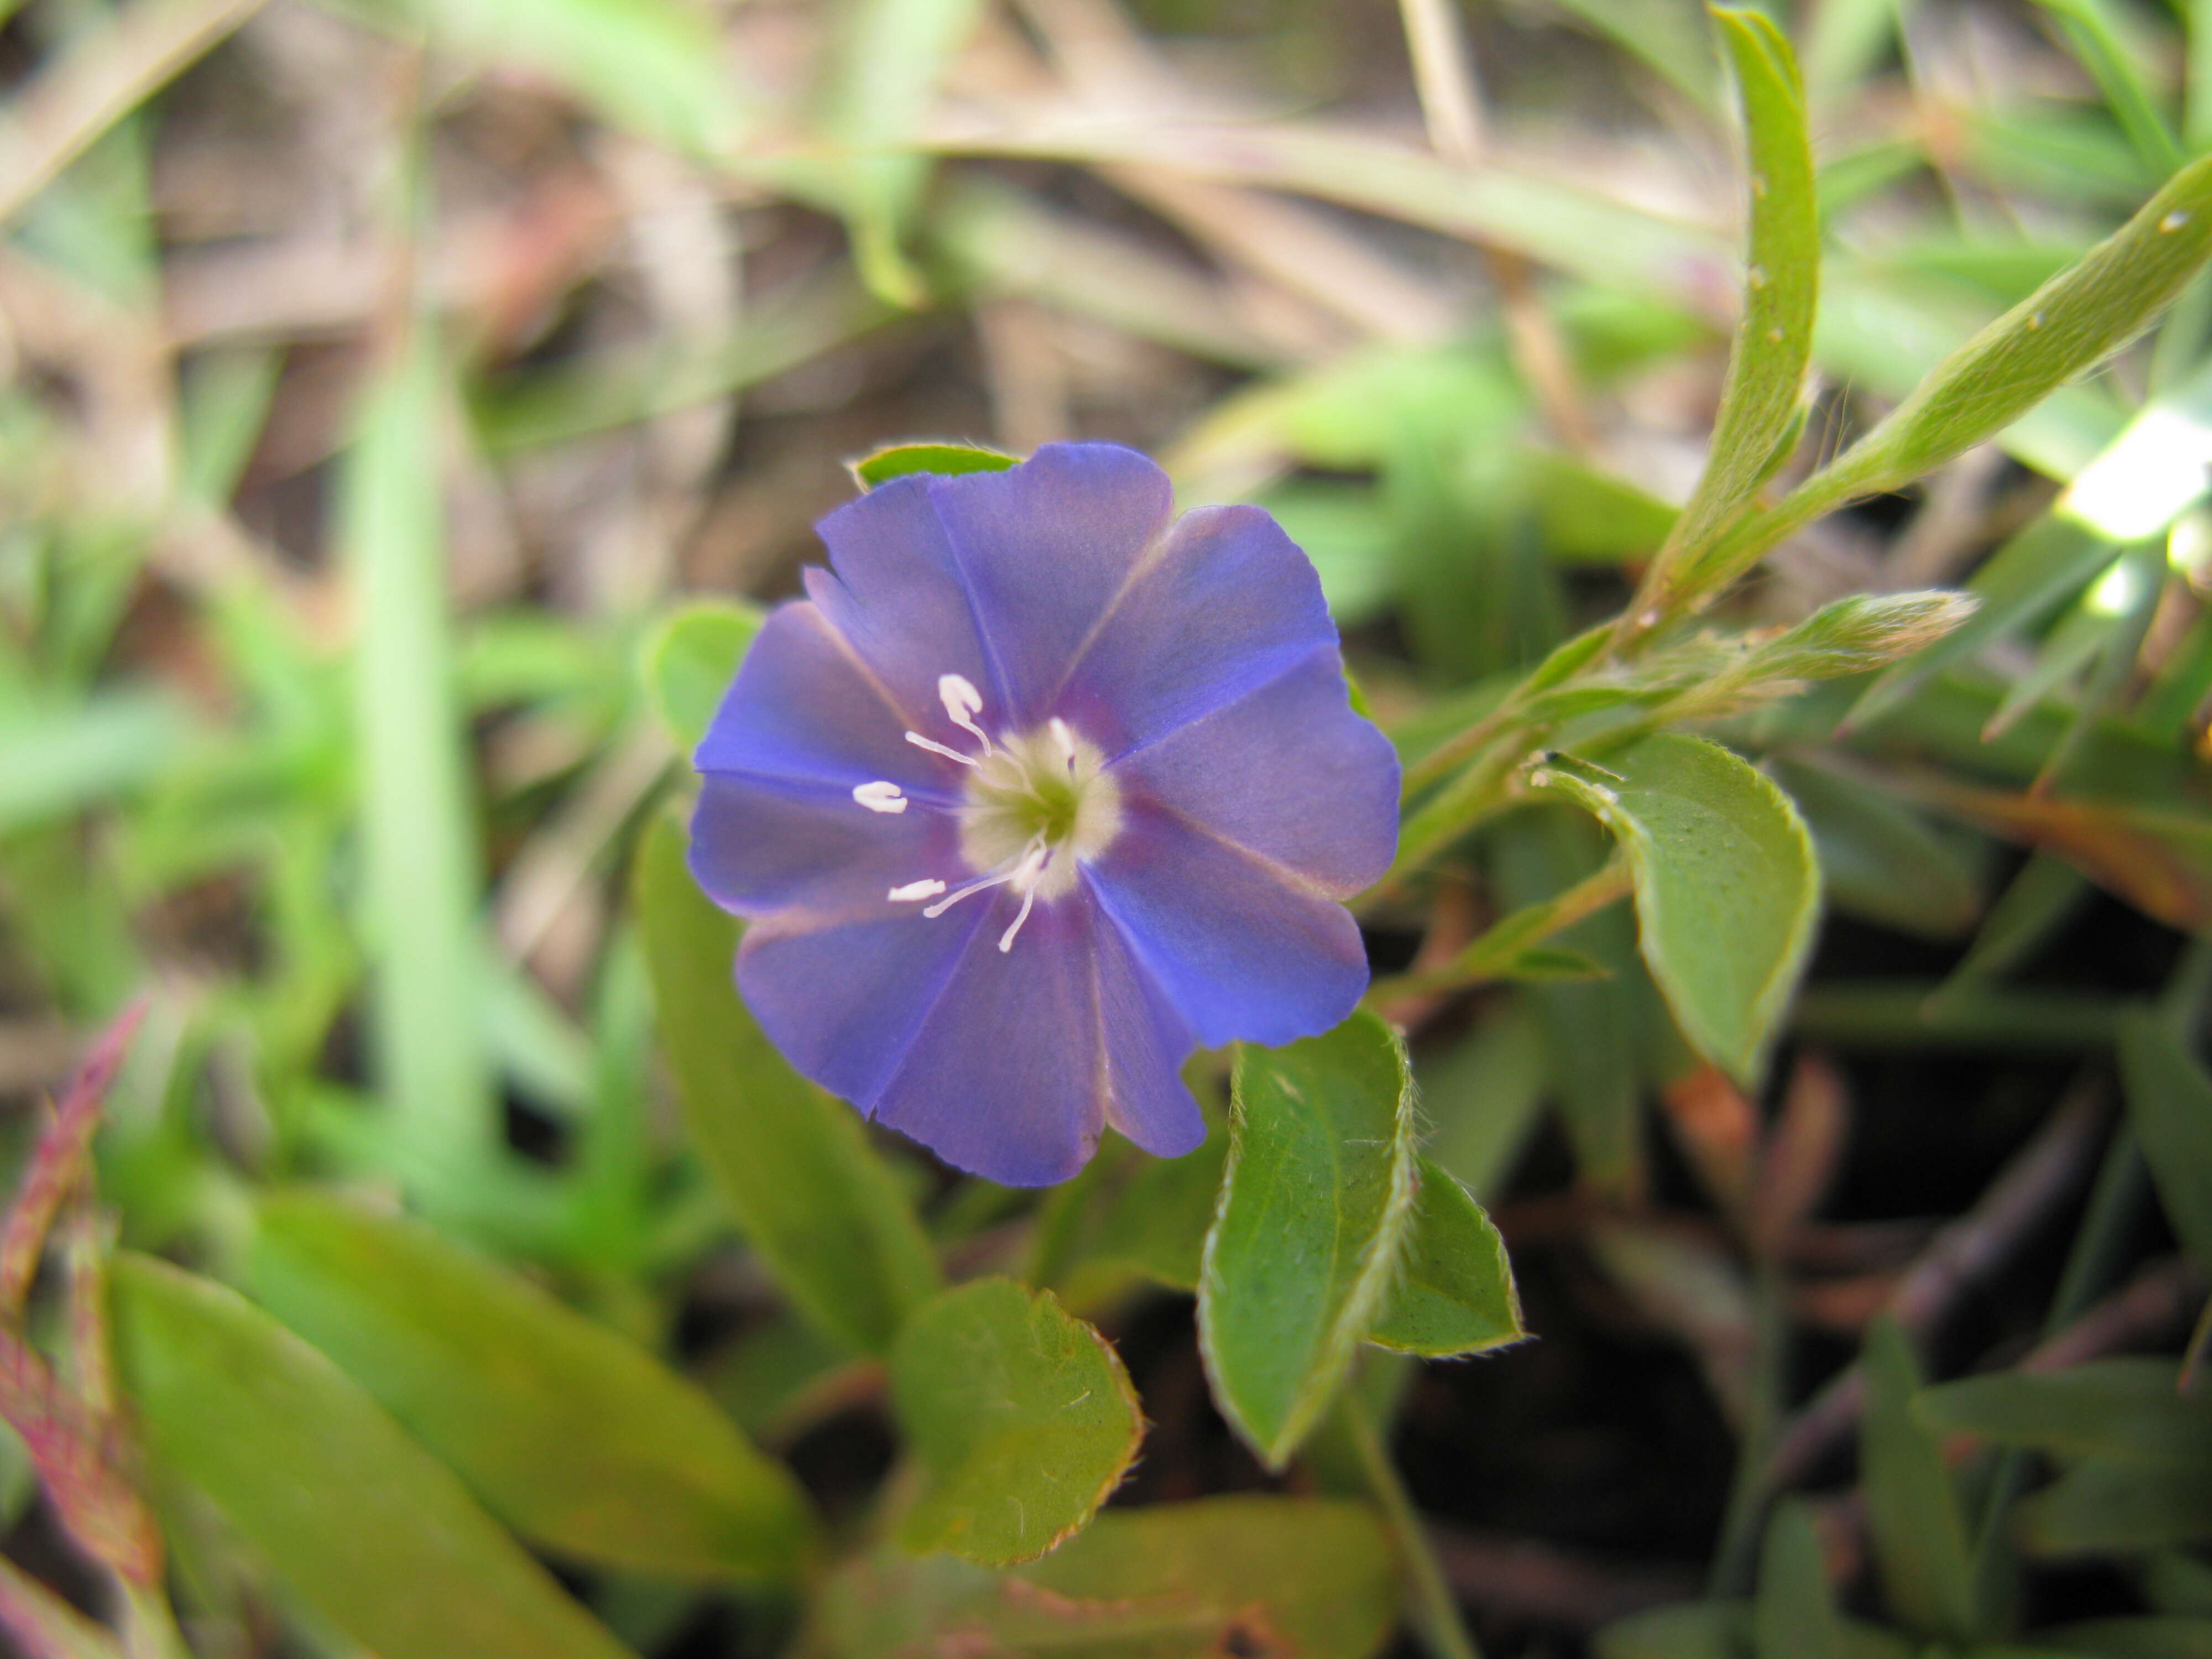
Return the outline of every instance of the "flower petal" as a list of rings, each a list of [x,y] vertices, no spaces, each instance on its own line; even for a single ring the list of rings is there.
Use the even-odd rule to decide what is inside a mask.
[[[1123,832],[1088,872],[1100,902],[1200,1043],[1212,1048],[1240,1039],[1273,1046],[1327,1030],[1351,1013],[1369,981],[1369,972],[1357,924],[1341,905],[1292,872],[1229,844],[1157,802],[1131,799]]]
[[[1091,964],[1092,907],[1078,901],[1037,906],[1011,951],[1000,952],[997,944],[1019,904],[1011,895],[994,895],[903,1058],[871,1107],[876,1120],[920,1141],[955,1166],[1008,1186],[1042,1186],[1070,1178],[1089,1160],[1103,1129],[1104,1096]]]
[[[1007,703],[1000,717],[1013,730],[1026,730],[1042,720],[1071,662],[1102,623],[1135,570],[1165,531],[1172,508],[1172,489],[1165,474],[1149,458],[1116,445],[1091,443],[1044,445],[1024,464],[1005,471],[932,479],[929,492],[960,563]]]
[[[844,785],[777,779],[742,773],[706,773],[691,828],[690,866],[703,890],[723,908],[754,918],[796,907],[813,911],[852,912],[884,908],[890,889],[933,877],[954,884],[967,874],[958,855],[957,820],[921,801],[898,814],[876,813],[859,805]]]
[[[973,594],[931,491],[935,480],[916,474],[883,483],[825,517],[817,528],[830,555],[831,568],[811,568],[803,574],[808,593],[823,614],[890,692],[902,711],[899,725],[945,742],[966,742],[945,716],[937,687],[941,675],[959,673],[1002,705],[1005,694],[978,631]]]
[[[950,805],[957,796],[945,792],[945,766],[904,740],[905,721],[882,684],[873,678],[815,605],[800,600],[779,607],[764,623],[694,757],[702,773],[746,774],[772,779],[802,780],[845,788],[877,779],[897,782],[908,794],[924,794]]]
[[[1116,603],[1070,673],[1054,708],[1113,756],[1158,738],[1263,685],[1322,647],[1335,647],[1337,635],[1310,562],[1267,514],[1254,507],[1197,508],[1182,518]]]
[[[1181,1066],[1195,1044],[1192,1034],[1111,918],[1101,914],[1095,923],[1094,957],[1098,1018],[1111,1093],[1105,1108],[1108,1122],[1135,1145],[1158,1157],[1177,1158],[1196,1148],[1206,1136],[1206,1123],[1194,1098],[1181,1076]]]
[[[970,944],[983,930],[988,911],[969,904],[937,919],[924,918],[918,908],[884,907],[841,918],[787,910],[747,928],[738,949],[736,970],[738,989],[766,1034],[798,1071],[867,1113],[912,1050],[917,1032],[943,995]]]
[[[1373,725],[1352,709],[1335,647],[1316,648],[1284,673],[1131,753],[1112,769],[1122,787],[1157,800],[1219,836],[1296,872],[1333,897],[1347,898],[1379,879],[1389,867],[1396,842],[1400,768],[1394,748]]]

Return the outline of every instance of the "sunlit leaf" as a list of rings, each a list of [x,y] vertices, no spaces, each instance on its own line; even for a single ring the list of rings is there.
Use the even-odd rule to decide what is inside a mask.
[[[908,1320],[890,1357],[893,1401],[926,1479],[899,1525],[901,1545],[918,1554],[943,1550],[985,1565],[1010,1566],[1045,1555],[1087,1523],[1127,1473],[1142,1438],[1143,1424],[1133,1390],[1115,1351],[1092,1327],[1065,1312],[1049,1291],[1032,1292],[1010,1279],[988,1278],[945,1291]]]
[[[1234,1425],[1273,1468],[1284,1465],[1328,1405],[1359,1342],[1382,1305],[1411,1216],[1413,1195],[1413,1124],[1410,1085],[1402,1044],[1382,1020],[1363,1012],[1328,1034],[1274,1049],[1242,1048],[1235,1072],[1231,1152],[1218,1210],[1206,1243],[1197,1304],[1200,1345],[1217,1401]]]
[[[948,443],[915,443],[890,447],[847,464],[849,471],[863,489],[872,489],[893,478],[911,474],[955,475],[1002,471],[1019,464],[1022,458],[980,446]]]

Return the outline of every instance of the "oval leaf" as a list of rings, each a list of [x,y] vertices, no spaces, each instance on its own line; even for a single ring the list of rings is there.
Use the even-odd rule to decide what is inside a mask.
[[[988,1278],[946,1291],[909,1319],[890,1358],[890,1383],[897,1414],[926,1475],[926,1486],[899,1527],[899,1542],[912,1553],[945,1551],[987,1565],[1008,1566],[1044,1555],[1087,1523],[1124,1476],[1142,1439],[1143,1421],[1119,1355],[1093,1328],[1067,1314],[1050,1291],[1032,1292],[1010,1279]]]
[[[645,644],[643,664],[647,688],[659,714],[688,752],[700,743],[764,619],[757,605],[720,599],[701,599],[678,606],[659,623]]]
[[[111,1285],[118,1365],[154,1464],[204,1494],[309,1605],[362,1648],[413,1659],[632,1659],[479,1507],[454,1474],[413,1439],[327,1358],[228,1289],[127,1251],[114,1258]]]
[[[1003,471],[1019,464],[1022,458],[979,446],[948,443],[917,443],[890,447],[847,464],[849,471],[863,489],[872,489],[896,477],[914,474],[956,475]]]
[[[1275,1049],[1240,1048],[1235,1073],[1231,1152],[1220,1201],[1202,1261],[1197,1316],[1201,1347],[1215,1397],[1227,1418],[1272,1468],[1281,1468],[1328,1407],[1356,1348],[1384,1300],[1413,1208],[1413,1133],[1409,1076],[1401,1042],[1377,1017],[1362,1012],[1327,1034]]]
[[[1662,732],[1644,738],[1596,767],[1567,758],[1537,771],[1531,782],[1570,794],[1607,824],[1632,860],[1642,952],[1687,1039],[1741,1082],[1754,1081],[1810,945],[1820,897],[1819,871],[1807,832],[1792,805],[1768,779],[1733,753],[1702,739]]]
[[[265,1200],[249,1261],[249,1286],[257,1299],[334,1361],[466,1480],[486,1504],[524,1535],[568,1556],[659,1576],[788,1579],[804,1565],[811,1529],[805,1501],[787,1472],[752,1447],[711,1401],[641,1349],[416,1222],[377,1216],[304,1192]]]
[[[918,1560],[890,1554],[861,1559],[838,1573],[818,1599],[805,1651],[830,1659],[875,1659],[955,1650],[1052,1656],[1055,1659],[1365,1659],[1380,1647],[1396,1619],[1398,1574],[1387,1536],[1370,1510],[1360,1504],[1243,1494],[1180,1504],[1107,1511],[1086,1532],[1044,1560],[1012,1573],[990,1573],[943,1556]]]
[[[1450,1357],[1486,1352],[1526,1337],[1512,1273],[1502,1238],[1481,1206],[1449,1171],[1422,1157],[1410,1236],[1403,1262],[1367,1340],[1386,1348],[1430,1357]]]
[[[704,898],[686,868],[682,831],[665,818],[649,830],[640,849],[634,890],[665,1048],[675,1074],[689,1128],[744,1234],[797,1310],[827,1336],[855,1350],[886,1351],[902,1319],[941,1285],[936,1257],[891,1173],[868,1146],[859,1115],[797,1075],[761,1031],[735,992],[733,975],[738,925]]]

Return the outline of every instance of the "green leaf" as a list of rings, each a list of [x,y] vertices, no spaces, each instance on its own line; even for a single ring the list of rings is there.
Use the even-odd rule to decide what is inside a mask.
[[[1402,1263],[1366,1340],[1383,1347],[1428,1357],[1450,1357],[1486,1352],[1525,1339],[1516,1291],[1503,1240],[1477,1200],[1449,1171],[1425,1157],[1419,1160],[1414,1212]]]
[[[303,1191],[264,1200],[250,1257],[248,1285],[257,1299],[334,1361],[467,1481],[490,1509],[526,1537],[564,1555],[664,1577],[791,1578],[804,1566],[811,1531],[806,1501],[786,1470],[756,1450],[705,1395],[632,1344],[416,1222],[372,1214]]]
[[[199,1491],[315,1612],[365,1649],[413,1659],[629,1659],[623,1650],[482,1510],[455,1475],[408,1435],[331,1361],[230,1291],[152,1259],[125,1252],[113,1259],[111,1288],[118,1366],[155,1468]]]
[[[943,1280],[934,1255],[896,1180],[868,1146],[859,1115],[797,1075],[761,1031],[735,992],[732,972],[738,928],[701,894],[686,867],[684,837],[675,823],[663,818],[648,830],[639,852],[634,892],[665,1045],[692,1134],[748,1240],[798,1310],[827,1335],[862,1352],[884,1352],[905,1316],[935,1292]]]
[[[373,970],[374,1055],[398,1172],[411,1190],[443,1208],[474,1201],[496,1149],[497,1115],[483,1032],[484,952],[477,922],[481,877],[461,709],[456,693],[442,527],[440,367],[434,341],[422,332],[372,385],[343,476],[341,533],[357,610],[353,680],[364,848],[361,914]]]
[[[1810,764],[1778,760],[1773,769],[1805,819],[1819,857],[1824,893],[1837,910],[1905,933],[1937,939],[1954,939],[1972,927],[1983,909],[1982,863],[1958,833],[1942,833],[1921,814],[1878,787]]]
[[[2177,295],[2212,251],[2212,157],[2183,168],[2122,228],[1984,330],[1935,368],[1892,414],[1831,466],[1801,487],[1796,496],[1828,503],[1900,487],[1993,434],[2136,337]],[[1778,514],[1791,523],[1803,519],[1785,501]]]
[[[1675,1604],[1632,1615],[1614,1622],[1600,1632],[1594,1645],[1598,1659],[1739,1659],[1751,1634],[1748,1611],[1741,1602],[1711,1601]]]
[[[892,304],[912,307],[927,299],[927,289],[901,246],[929,176],[929,159],[911,149],[942,70],[976,25],[981,0],[861,0],[848,9],[830,71],[825,125],[844,149],[837,189],[851,222],[854,259],[871,289]]]
[[[1936,1436],[1914,1416],[1911,1404],[1923,1380],[1904,1330],[1887,1315],[1870,1326],[1862,1356],[1868,1392],[1861,1432],[1861,1465],[1871,1541],[1887,1603],[1898,1618],[1925,1634],[1966,1641],[1977,1634],[1978,1616],[1974,1576],[1960,1502]]]
[[[2212,1619],[2166,1616],[2103,1619],[2063,1625],[2037,1632],[2037,1646],[2092,1659],[2212,1659]]]
[[[618,126],[698,155],[731,151],[740,134],[741,83],[732,71],[708,9],[677,0],[354,0],[374,20],[428,31],[440,45],[493,64],[528,66],[565,87]]]
[[[1012,1566],[1047,1554],[1085,1525],[1127,1474],[1141,1441],[1144,1425],[1133,1388],[1115,1349],[1091,1326],[1067,1314],[1049,1291],[1033,1292],[1008,1279],[987,1279],[948,1290],[908,1319],[890,1358],[893,1403],[924,1474],[923,1488],[899,1524],[899,1542],[912,1553],[945,1551],[987,1566]]]
[[[976,445],[945,443],[914,443],[887,447],[848,463],[848,469],[862,489],[872,489],[893,478],[915,474],[951,476],[1003,471],[1020,464],[1023,458]]]
[[[1744,302],[1705,470],[1662,550],[1644,592],[1663,610],[1695,588],[1695,568],[1720,531],[1741,511],[1773,465],[1778,447],[1798,429],[1806,372],[1812,357],[1820,266],[1820,227],[1802,84],[1787,39],[1766,15],[1755,10],[1712,7],[1711,11],[1735,65],[1746,120],[1751,176],[1750,242]]]
[[[746,602],[706,599],[685,602],[663,617],[647,638],[643,653],[644,675],[654,705],[665,725],[687,750],[697,747],[765,618],[758,607]]]
[[[1121,1158],[1103,1149],[1075,1182],[1058,1189],[1048,1202],[1050,1220],[1041,1219],[1037,1252],[1030,1273],[1034,1282],[1053,1285],[1079,1303],[1085,1288],[1097,1283],[1089,1270],[1104,1269],[1110,1277],[1133,1272],[1168,1288],[1194,1293],[1198,1287],[1204,1243],[1218,1200],[1229,1145],[1226,1129],[1212,1127],[1200,1147],[1178,1158],[1161,1159],[1137,1153],[1122,1143]]]
[[[190,727],[182,710],[167,696],[144,690],[100,691],[80,704],[51,708],[14,707],[0,715],[0,835],[111,801],[119,794],[137,790],[172,768]]]
[[[1297,1659],[1369,1659],[1394,1626],[1399,1594],[1395,1564],[1383,1528],[1364,1504],[1297,1498],[1245,1495],[1104,1513],[1085,1532],[1042,1561],[1010,1574],[990,1573],[945,1556],[916,1559],[890,1554],[861,1559],[833,1577],[817,1599],[803,1650],[821,1659],[902,1659],[902,1656],[975,1650],[1062,1659],[1224,1659],[1224,1656],[1297,1655]]]
[[[1767,1526],[1760,1560],[1757,1595],[1753,1610],[1753,1634],[1758,1659],[1845,1659],[1844,1638],[1830,1592],[1820,1539],[1808,1508],[1800,1500],[1788,1500],[1778,1505]]]
[[[1225,1416],[1272,1468],[1282,1468],[1327,1408],[1371,1321],[1383,1304],[1413,1205],[1413,1123],[1410,1082],[1402,1042],[1377,1017],[1361,1012],[1330,1032],[1279,1048],[1240,1048],[1234,1075],[1231,1150],[1219,1204],[1204,1255],[1197,1307],[1200,1343],[1214,1395]]]
[[[2199,1266],[2212,1269],[2212,1080],[2169,1026],[2147,1012],[2133,1011],[2122,1018],[2119,1038],[2120,1061],[2129,1112],[2173,1231]]]
[[[1768,779],[1726,749],[1680,733],[1660,732],[1608,757],[1601,769],[1566,757],[1533,774],[1531,781],[1571,795],[1607,824],[1632,863],[1642,951],[1686,1038],[1741,1081],[1755,1080],[1809,948],[1819,906],[1819,870],[1807,831],[1790,802]]]
[[[2138,1463],[2090,1459],[2067,1470],[2056,1482],[2018,1504],[2014,1516],[2022,1545],[2033,1553],[2053,1556],[2125,1554],[2212,1540],[2212,1483],[2199,1467],[2147,1468]]]
[[[1924,1390],[1916,1400],[1916,1413],[1924,1424],[1940,1432],[1965,1432],[2002,1444],[2027,1447],[2065,1458],[2093,1457],[2119,1463],[2192,1470],[2212,1478],[2212,1395],[2182,1395],[2179,1391],[2179,1365],[2173,1360],[2145,1357],[2097,1360],[2051,1373],[2009,1371],[1963,1379]]]
[[[1508,995],[1485,1004],[1479,1026],[1456,1046],[1415,1065],[1421,1104],[1433,1123],[1425,1152],[1480,1200],[1501,1189],[1536,1121],[1547,1081],[1542,1036],[1526,998]]]

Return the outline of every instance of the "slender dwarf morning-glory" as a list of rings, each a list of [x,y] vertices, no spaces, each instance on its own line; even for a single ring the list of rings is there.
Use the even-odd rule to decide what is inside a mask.
[[[696,754],[702,780],[690,866],[708,896],[750,921],[737,957],[737,983],[763,1028],[799,1071],[961,1168],[1006,1184],[1047,1185],[1077,1172],[1109,1124],[1151,1152],[1175,1157],[1203,1139],[1202,1116],[1178,1072],[1194,1045],[1285,1042],[1328,1029],[1350,1014],[1369,979],[1359,933],[1342,902],[1381,876],[1395,852],[1399,770],[1389,743],[1350,706],[1335,634],[1312,565],[1269,515],[1255,507],[1205,507],[1174,520],[1168,477],[1145,456],[1110,444],[1066,444],[1001,472],[897,477],[832,514],[819,526],[831,565],[805,572],[806,594],[770,615]]]

